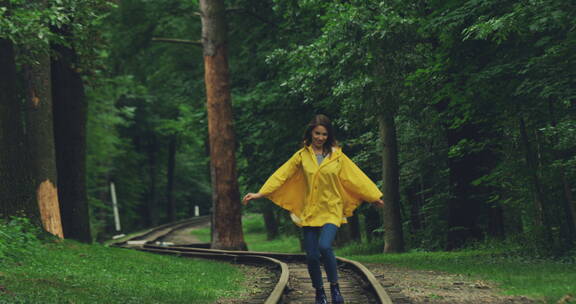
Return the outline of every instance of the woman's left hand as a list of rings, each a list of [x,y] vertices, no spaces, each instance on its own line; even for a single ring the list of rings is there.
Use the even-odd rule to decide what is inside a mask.
[[[372,203],[374,203],[376,207],[381,208],[383,208],[385,204],[383,200],[381,199],[378,200],[374,202]]]

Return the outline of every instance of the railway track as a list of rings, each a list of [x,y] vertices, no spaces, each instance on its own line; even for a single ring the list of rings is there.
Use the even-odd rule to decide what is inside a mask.
[[[304,254],[295,254],[264,252],[219,250],[205,248],[210,244],[176,244],[161,241],[170,237],[170,235],[192,226],[206,223],[210,219],[204,218],[196,218],[160,226],[121,242],[116,243],[115,246],[128,247],[147,252],[193,258],[203,258],[241,264],[253,265],[268,268],[270,275],[263,277],[258,285],[262,292],[241,303],[258,303],[273,304],[280,303],[301,304],[314,303],[314,291],[308,273]],[[354,261],[338,257],[339,281],[342,292],[347,303],[377,304],[406,303],[402,298],[395,296],[393,300],[379,281],[364,265]],[[324,273],[325,290],[329,290],[328,283]]]
[[[191,227],[202,225],[210,222],[210,216],[203,216],[199,217],[190,218],[157,226],[140,233],[127,237],[111,243],[115,246],[130,247],[130,245],[148,244],[160,242],[164,242],[170,235],[180,230]]]

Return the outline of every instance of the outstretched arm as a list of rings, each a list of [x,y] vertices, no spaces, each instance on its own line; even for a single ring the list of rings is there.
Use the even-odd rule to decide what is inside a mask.
[[[301,155],[298,151],[287,161],[269,177],[265,183],[257,193],[249,193],[244,196],[242,202],[245,206],[251,199],[257,199],[265,197],[269,197],[270,194],[277,190],[298,171],[301,167]]]
[[[343,187],[347,191],[356,199],[360,201],[372,202],[378,204],[383,194],[369,177],[351,160],[344,154],[341,156],[342,161],[342,165],[340,173],[340,177]]]
[[[381,199],[378,200],[373,202],[374,205],[378,208],[383,208],[385,204],[385,202]]]
[[[263,197],[264,196],[260,193],[249,193],[245,195],[242,201],[242,204],[247,205],[250,200],[254,199],[258,199]]]

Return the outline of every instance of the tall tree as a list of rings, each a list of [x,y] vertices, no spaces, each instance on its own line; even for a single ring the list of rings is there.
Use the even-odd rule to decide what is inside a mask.
[[[200,5],[202,20],[202,36],[204,59],[206,93],[207,97],[208,129],[209,134],[213,199],[213,215],[212,247],[226,249],[246,249],[241,224],[241,212],[240,195],[237,182],[235,152],[235,138],[233,126],[230,85],[227,52],[227,27],[225,17],[226,12],[223,0],[201,0]]]
[[[26,178],[25,155],[23,131],[23,122],[21,118],[22,107],[17,93],[16,76],[16,67],[14,49],[12,42],[8,39],[0,38],[0,145],[2,148],[0,152],[0,217],[7,217],[17,215],[25,215],[31,218],[39,221],[38,207],[31,198],[26,188],[28,184]]]
[[[54,124],[54,134],[58,179],[58,194],[64,234],[68,238],[84,242],[91,242],[90,222],[86,190],[86,135],[87,107],[82,79],[79,73],[78,57],[75,50],[71,47],[53,43],[52,48],[55,55],[52,59],[51,68]],[[71,35],[69,28],[64,27],[55,31],[70,41]]]
[[[63,237],[57,186],[57,173],[54,140],[53,110],[51,88],[51,72],[49,50],[48,43],[42,43],[33,51],[29,50],[31,57],[35,59],[25,65],[26,104],[25,110],[26,122],[26,128],[27,150],[29,154],[29,170],[34,188],[36,202],[40,210],[41,220],[45,230],[59,237]]]
[[[157,225],[159,218],[156,211],[158,198],[157,197],[157,183],[159,179],[158,177],[159,167],[159,154],[160,146],[158,137],[151,133],[147,139],[145,139],[148,159],[148,191],[146,208],[147,222],[149,226],[153,226]]]
[[[385,204],[383,215],[384,233],[385,242],[384,251],[386,253],[404,252],[404,242],[401,217],[399,178],[398,152],[397,143],[396,126],[393,113],[386,113],[379,115],[379,122],[380,138],[382,142],[382,154],[383,189]]]

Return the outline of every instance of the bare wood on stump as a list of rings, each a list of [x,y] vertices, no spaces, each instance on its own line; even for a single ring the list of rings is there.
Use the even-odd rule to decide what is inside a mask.
[[[63,239],[63,231],[61,223],[61,218],[59,208],[58,192],[56,186],[48,179],[39,184],[37,192],[37,199],[40,211],[42,223],[45,230]]]
[[[223,249],[247,249],[243,237],[241,222],[241,211],[240,196],[237,182],[235,154],[235,139],[233,124],[226,39],[227,31],[225,20],[225,9],[223,0],[200,0],[200,7],[202,14],[202,32],[207,102],[208,125],[210,148],[212,186],[213,196],[213,220],[214,228],[212,232],[212,247]]]
[[[400,206],[399,183],[399,171],[397,147],[397,137],[394,116],[388,113],[384,113],[378,116],[379,122],[380,137],[383,145],[382,154],[384,197],[385,204],[383,212],[383,218],[385,243],[384,250],[385,253],[404,252],[404,246]]]
[[[26,65],[25,69],[26,77],[27,100],[26,113],[26,136],[29,155],[29,168],[36,191],[36,197],[43,225],[45,230],[59,237],[63,237],[63,231],[60,216],[59,203],[57,193],[57,173],[54,140],[52,103],[50,58],[47,51],[48,45],[45,50],[38,52],[35,56],[35,62]]]

